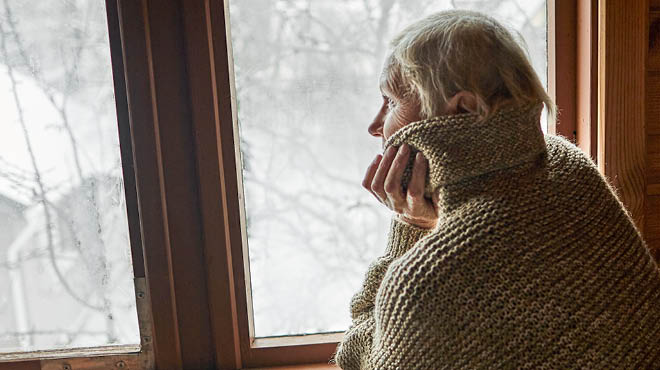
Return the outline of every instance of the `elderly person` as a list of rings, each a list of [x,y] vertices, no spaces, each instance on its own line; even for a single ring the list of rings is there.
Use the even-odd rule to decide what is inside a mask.
[[[350,309],[353,321],[333,359],[342,369],[575,368],[660,368],[660,273],[631,219],[591,160],[569,142],[558,136],[543,135],[539,124],[543,104],[553,112],[553,105],[520,46],[504,27],[490,17],[475,12],[455,10],[434,14],[407,27],[393,41],[380,83],[384,101],[368,132],[383,139],[386,150],[369,167],[362,185],[394,212],[386,252],[370,266],[362,289],[352,298]]]

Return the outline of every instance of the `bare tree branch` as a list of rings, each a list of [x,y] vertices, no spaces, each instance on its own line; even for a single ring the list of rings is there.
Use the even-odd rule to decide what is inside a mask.
[[[35,180],[39,194],[38,198],[43,208],[45,219],[45,229],[47,242],[51,265],[62,285],[69,295],[80,304],[88,308],[95,310],[102,310],[102,307],[91,305],[78,296],[66,280],[56,261],[55,250],[53,235],[53,221],[51,212],[44,185],[34,152],[32,144],[25,120],[22,106],[18,92],[17,82],[12,64],[10,60],[6,44],[8,36],[6,31],[2,23],[0,23],[0,50],[6,62],[7,73],[10,80],[13,99],[18,115],[18,121],[21,128],[35,176]]]

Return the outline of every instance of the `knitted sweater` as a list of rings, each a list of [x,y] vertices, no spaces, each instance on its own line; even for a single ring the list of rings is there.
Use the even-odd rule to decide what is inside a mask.
[[[429,162],[427,194],[438,190],[441,216],[434,230],[423,230],[393,218],[385,254],[369,266],[362,289],[351,299],[350,312],[353,321],[333,359],[343,369],[426,369],[525,368],[529,369],[610,368],[660,368],[660,272],[626,211],[592,161],[566,139],[541,133],[539,122],[540,106],[523,109],[503,111],[480,123],[473,114],[461,114],[412,123],[395,132],[385,146],[409,144],[413,153],[421,150]]]

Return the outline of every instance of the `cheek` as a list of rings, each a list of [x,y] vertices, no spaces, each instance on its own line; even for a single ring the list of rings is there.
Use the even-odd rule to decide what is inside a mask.
[[[398,130],[407,124],[402,120],[400,115],[394,112],[388,116],[384,122],[383,131],[384,138],[388,138],[394,134]]]
[[[385,138],[389,138],[392,135],[398,130],[410,123],[419,120],[419,115],[417,111],[411,107],[401,106],[389,114],[386,118],[383,129],[383,134]]]

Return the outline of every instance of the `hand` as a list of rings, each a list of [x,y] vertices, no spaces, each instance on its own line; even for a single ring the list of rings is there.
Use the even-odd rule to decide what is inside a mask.
[[[417,153],[414,164],[412,176],[405,194],[401,182],[404,170],[408,162],[410,151],[409,146],[404,143],[398,150],[394,147],[390,147],[385,151],[384,156],[378,155],[368,168],[363,181],[362,186],[372,193],[380,202],[398,214],[400,219],[415,226],[428,229],[435,227],[438,218],[433,201],[427,200],[424,196],[427,162],[421,153]]]

